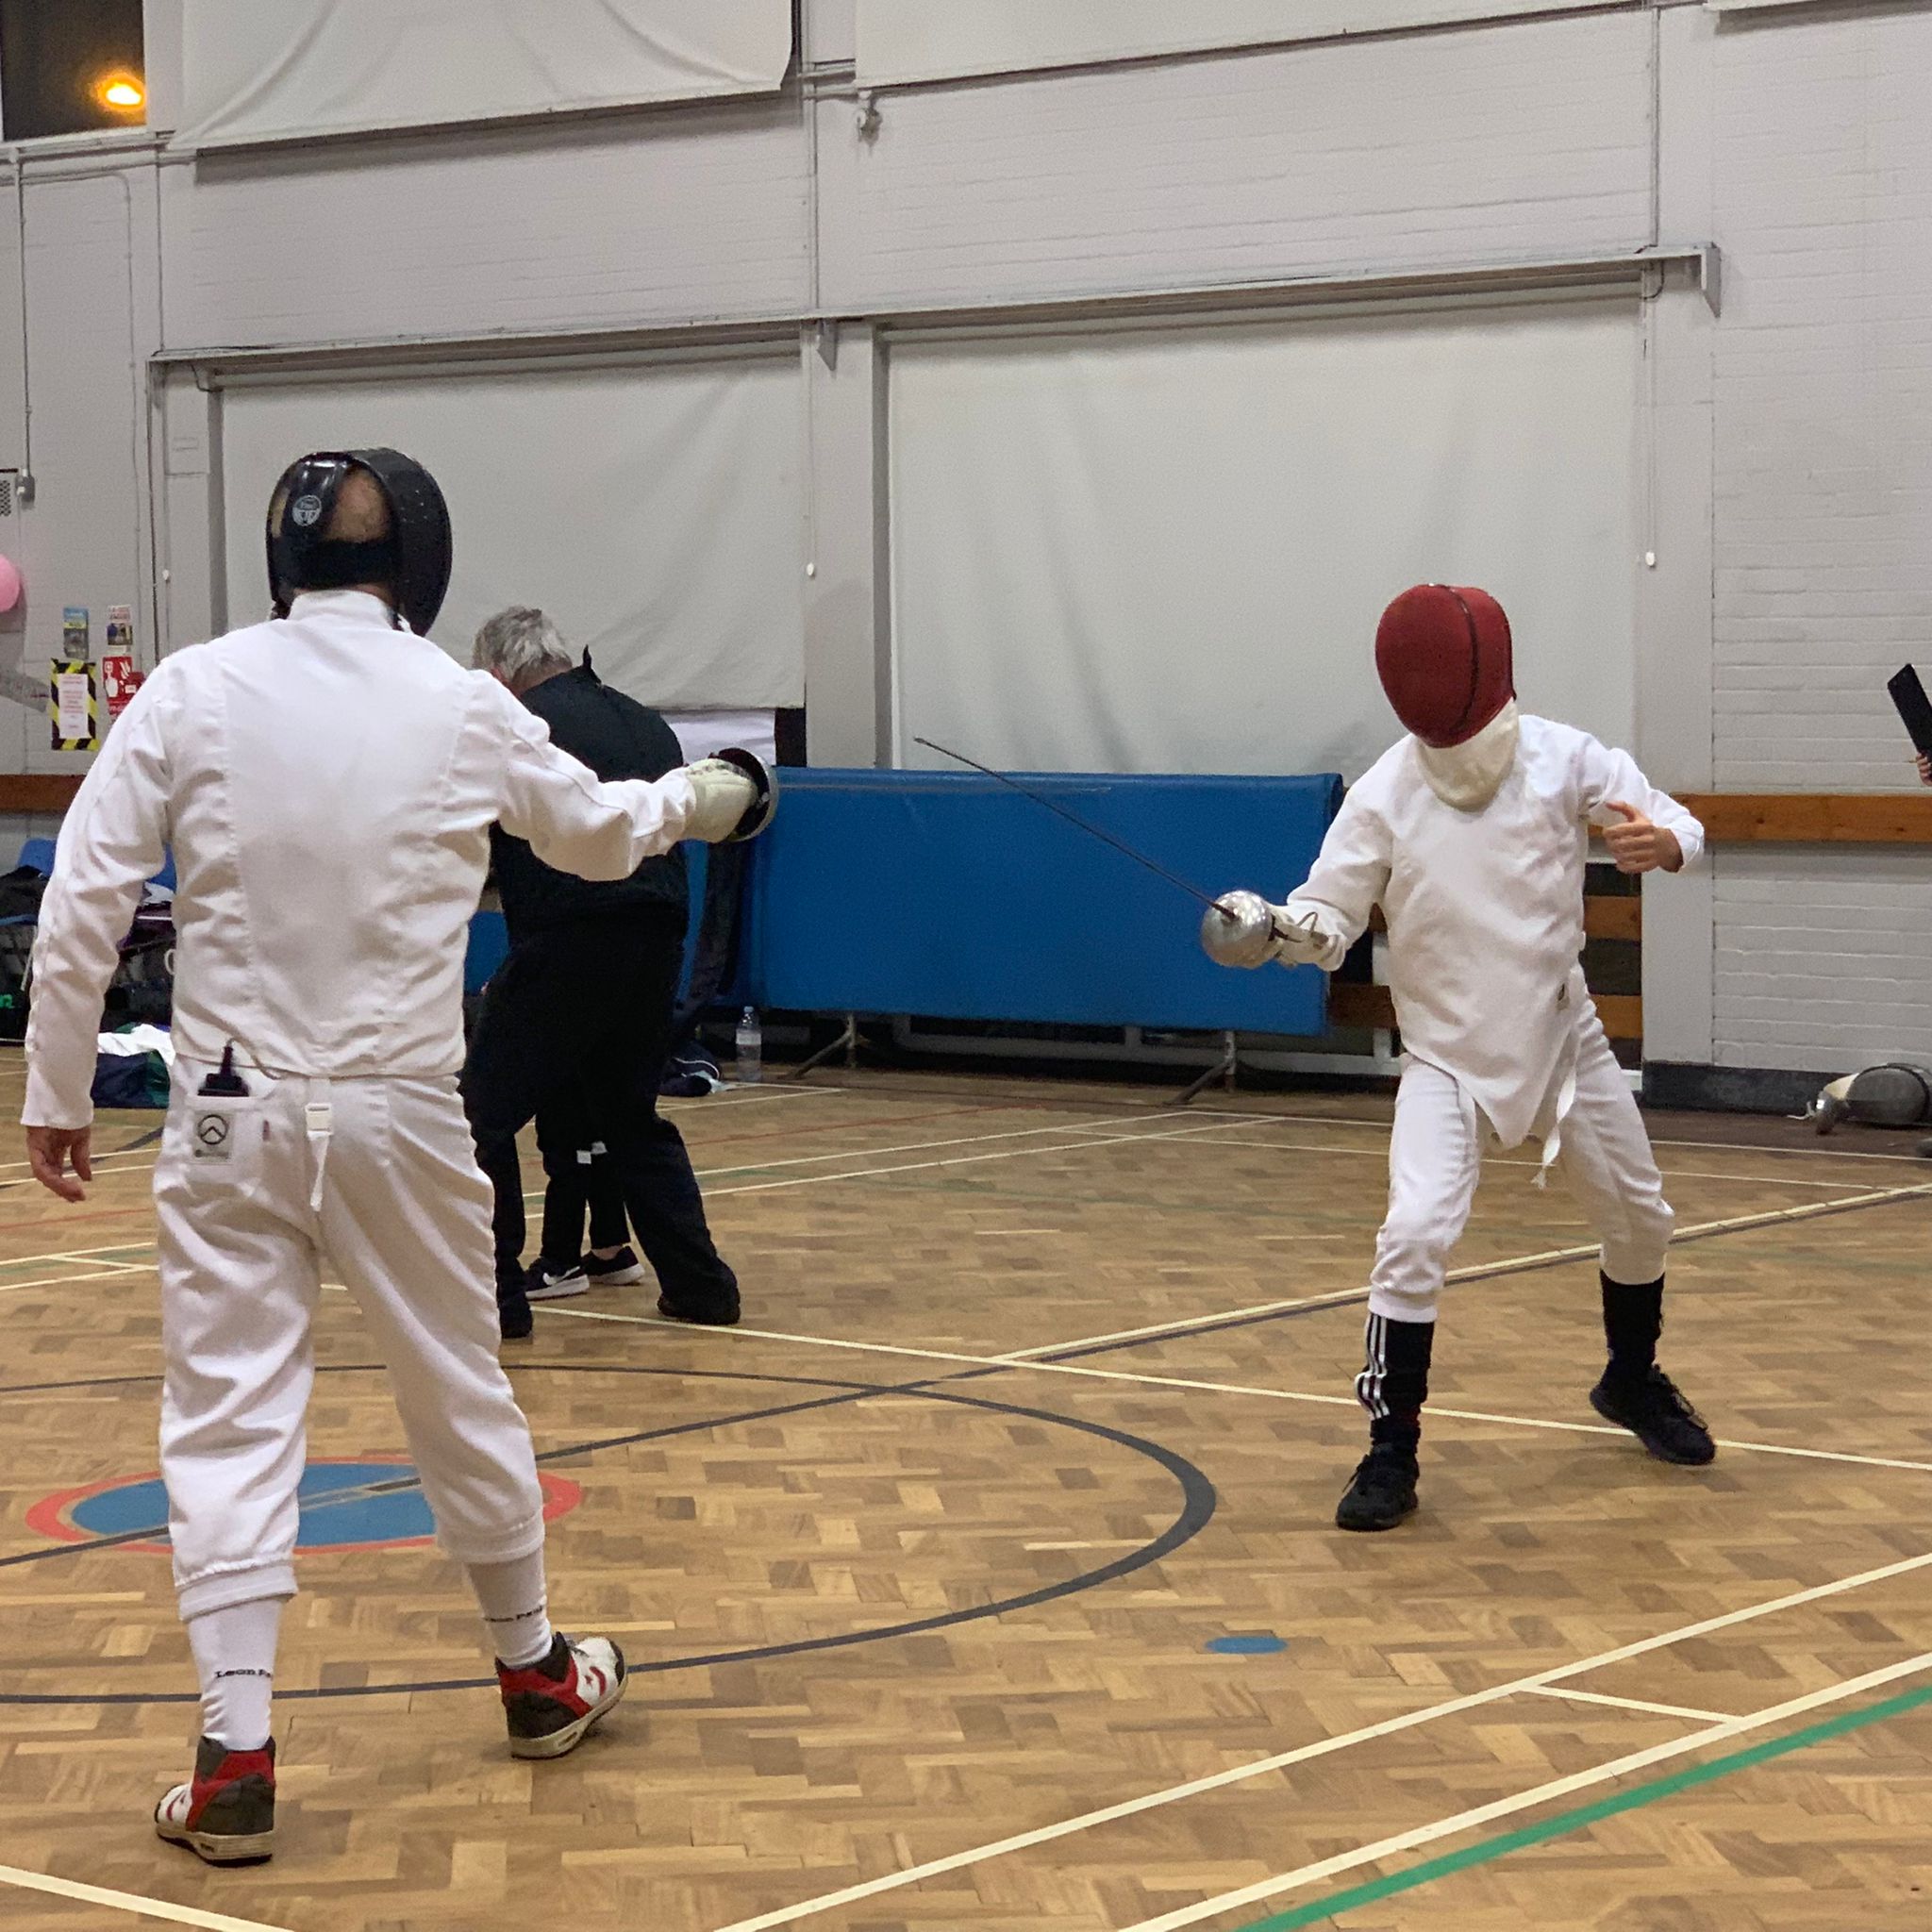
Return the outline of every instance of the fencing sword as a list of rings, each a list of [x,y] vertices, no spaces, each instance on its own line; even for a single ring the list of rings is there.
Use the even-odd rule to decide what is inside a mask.
[[[1077,827],[1089,836],[1103,842],[1211,909],[1224,911],[1215,897],[1120,839],[1005,773],[999,772],[971,758],[922,737],[915,737],[913,742],[999,782]]]
[[[915,737],[913,742],[996,781],[1082,830],[1194,899],[1228,924],[1253,930],[1260,918],[1263,930],[1289,937],[1267,903],[1255,893],[1234,892],[1217,898],[1143,853],[1052,799],[1008,774],[924,737]],[[1222,955],[1222,942],[1209,943],[1204,928],[1203,942],[1220,963],[1229,963]],[[1305,937],[1313,935],[1312,922],[1294,922],[1294,929]]]

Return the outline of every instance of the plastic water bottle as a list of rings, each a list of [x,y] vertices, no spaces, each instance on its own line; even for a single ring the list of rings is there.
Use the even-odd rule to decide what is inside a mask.
[[[756,1008],[748,1006],[743,1008],[735,1037],[737,1077],[740,1085],[758,1084],[761,1079],[762,1038],[760,1022]]]

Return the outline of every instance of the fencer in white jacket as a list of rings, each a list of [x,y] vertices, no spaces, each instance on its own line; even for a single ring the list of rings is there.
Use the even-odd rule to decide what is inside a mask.
[[[1599,1234],[1608,1364],[1591,1399],[1664,1460],[1699,1465],[1715,1454],[1708,1432],[1655,1361],[1672,1216],[1640,1114],[1584,983],[1583,898],[1589,828],[1597,825],[1624,872],[1676,871],[1699,858],[1705,841],[1696,819],[1646,780],[1632,758],[1575,728],[1517,711],[1507,617],[1483,591],[1427,585],[1404,594],[1382,619],[1375,655],[1386,691],[1409,732],[1350,790],[1307,880],[1279,908],[1240,893],[1204,922],[1203,942],[1228,964],[1310,963],[1332,973],[1381,907],[1387,922],[1390,986],[1406,1057],[1391,1139],[1390,1200],[1371,1277],[1366,1365],[1355,1387],[1371,1419],[1371,1447],[1337,1510],[1343,1529],[1388,1529],[1416,1508],[1417,1454],[1438,1303],[1448,1260],[1470,1212],[1486,1141],[1509,1149],[1534,1140],[1565,1176]]]
[[[104,994],[142,888],[171,845],[176,868],[175,1081],[156,1175],[164,1372],[160,1445],[178,1596],[204,1692],[195,1776],[161,1801],[157,1829],[216,1863],[258,1860],[272,1850],[274,1782],[270,1694],[281,1607],[291,1594],[315,1307],[325,1266],[348,1287],[389,1373],[411,1455],[446,1550],[468,1570],[497,1657],[513,1752],[546,1757],[570,1750],[622,1692],[623,1657],[607,1640],[567,1641],[547,1621],[543,1507],[528,1427],[498,1361],[488,1185],[478,1169],[458,1089],[465,937],[499,821],[553,865],[591,877],[619,878],[681,837],[724,838],[738,829],[756,788],[741,772],[708,763],[651,782],[597,783],[498,682],[459,667],[425,635],[449,574],[447,526],[433,479],[391,451],[305,458],[271,511],[278,617],[164,658],[115,724],[63,824],[35,948],[25,1119],[36,1177],[69,1200],[89,1181],[90,1091]]]

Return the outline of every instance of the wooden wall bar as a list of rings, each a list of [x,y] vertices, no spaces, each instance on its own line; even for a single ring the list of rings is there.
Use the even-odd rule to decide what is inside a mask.
[[[77,791],[82,778],[79,774],[0,774],[0,813],[63,813]]]
[[[1810,793],[1744,793],[1686,794],[1681,802],[1701,820],[1714,843],[1875,844],[1932,845],[1932,789],[1924,791],[1861,794]]]

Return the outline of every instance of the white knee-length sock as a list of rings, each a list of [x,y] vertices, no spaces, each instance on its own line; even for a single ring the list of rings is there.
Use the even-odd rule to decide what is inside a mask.
[[[548,1654],[555,1637],[547,1613],[544,1554],[541,1551],[508,1563],[467,1565],[467,1573],[486,1624],[496,1659],[512,1668],[528,1667]]]
[[[235,1752],[265,1749],[270,1738],[273,1676],[284,1598],[272,1597],[238,1604],[190,1620],[186,1627],[201,1682],[203,1734]]]

